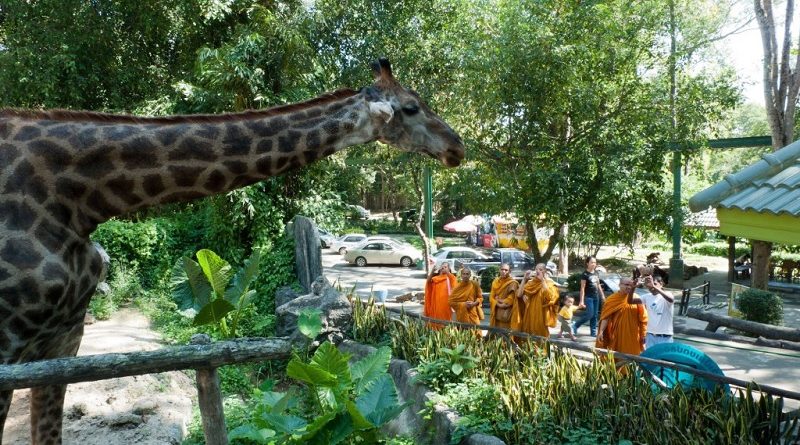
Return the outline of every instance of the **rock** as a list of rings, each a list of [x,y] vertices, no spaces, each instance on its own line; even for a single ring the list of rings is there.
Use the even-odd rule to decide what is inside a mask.
[[[333,288],[324,276],[319,276],[311,286],[314,292],[296,298],[276,308],[277,323],[276,330],[276,335],[290,337],[292,341],[299,341],[304,338],[297,328],[297,320],[301,311],[308,308],[320,309],[322,316],[322,330],[318,339],[326,339],[336,344],[344,339],[345,335],[352,327],[352,306],[345,296],[341,295],[337,290]]]
[[[133,413],[139,415],[149,415],[154,413],[158,407],[158,406],[154,401],[147,399],[143,400],[140,400],[136,402],[132,410]]]
[[[395,297],[395,302],[404,302],[412,300],[415,296],[410,292],[409,292],[402,295]]]
[[[311,290],[310,286],[318,277],[322,276],[323,269],[322,264],[319,233],[315,224],[311,219],[298,215],[294,217],[290,232],[293,236],[295,241],[295,263],[297,275],[301,285],[307,291]]]
[[[294,299],[298,297],[299,295],[295,290],[288,286],[280,287],[276,292],[275,297],[275,303],[276,307],[281,306]]]

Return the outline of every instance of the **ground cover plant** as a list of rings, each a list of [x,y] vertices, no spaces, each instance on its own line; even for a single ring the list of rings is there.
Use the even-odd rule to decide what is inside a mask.
[[[575,355],[553,345],[541,347],[530,341],[515,349],[503,338],[485,339],[475,336],[473,332],[448,328],[433,332],[424,322],[405,315],[389,321],[393,355],[415,364],[422,380],[437,388],[440,401],[455,409],[461,417],[452,443],[473,432],[493,434],[510,444],[577,443],[723,443],[728,444],[781,443],[781,431],[793,431],[781,428],[783,399],[757,393],[755,388],[740,390],[733,396],[724,393],[690,389],[654,390],[652,383],[634,370],[621,375],[608,360],[581,361]],[[371,325],[370,314],[379,319],[385,317],[384,308],[354,300],[362,315],[355,321],[354,334],[363,338],[360,325]],[[459,374],[444,372],[445,366],[433,368],[430,363],[451,361],[457,349],[461,360],[469,356],[476,366],[463,368]],[[796,427],[798,422],[796,418],[787,423]]]

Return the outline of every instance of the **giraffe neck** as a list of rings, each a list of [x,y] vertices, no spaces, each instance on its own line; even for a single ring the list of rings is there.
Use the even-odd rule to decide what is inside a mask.
[[[215,116],[196,116],[144,119],[88,113],[82,114],[63,112],[59,115],[17,116],[5,122],[0,113],[0,141],[22,141],[23,155],[13,163],[17,173],[27,176],[18,181],[38,181],[47,186],[59,202],[46,206],[62,221],[68,221],[78,235],[88,235],[100,223],[110,218],[143,208],[171,202],[183,201],[226,192],[313,162],[348,146],[376,140],[376,132],[362,94],[354,91],[336,93],[303,103],[265,111]]]

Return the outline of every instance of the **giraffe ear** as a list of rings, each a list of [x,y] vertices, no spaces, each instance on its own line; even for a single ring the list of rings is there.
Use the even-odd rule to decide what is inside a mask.
[[[372,63],[372,68],[373,74],[375,79],[383,78],[384,79],[393,79],[391,65],[388,59],[384,58],[380,58],[380,59]]]
[[[393,117],[394,111],[390,103],[386,101],[369,101],[368,104],[369,108],[369,112],[371,116],[380,118],[385,122],[389,122]]]

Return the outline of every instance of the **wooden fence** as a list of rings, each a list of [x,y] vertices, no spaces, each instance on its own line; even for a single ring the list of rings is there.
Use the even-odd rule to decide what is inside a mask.
[[[0,365],[0,391],[50,385],[102,380],[121,377],[189,369],[196,369],[199,406],[207,445],[224,445],[228,443],[217,370],[218,366],[254,361],[281,359],[289,358],[292,344],[286,338],[248,338],[212,343],[206,334],[198,334],[192,337],[191,345],[167,347],[154,351],[126,353],[115,353],[63,358],[10,365]]]

